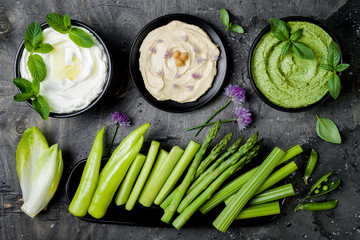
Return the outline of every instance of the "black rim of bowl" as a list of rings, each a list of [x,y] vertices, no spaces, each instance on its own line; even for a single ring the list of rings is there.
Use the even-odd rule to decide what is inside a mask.
[[[192,111],[197,109],[203,106],[209,102],[216,97],[223,87],[226,81],[227,71],[227,65],[228,57],[226,51],[226,47],[221,38],[214,28],[205,21],[198,17],[192,15],[186,14],[179,13],[175,14],[170,14],[159,17],[146,24],[135,37],[131,47],[129,59],[129,70],[132,82],[137,90],[140,94],[148,103],[157,108],[164,111],[168,112],[179,113]],[[162,104],[157,104],[157,102],[162,102],[176,105],[180,105],[180,103],[171,100],[161,101],[156,100],[151,94],[143,93],[138,85],[136,78],[138,73],[133,72],[133,68],[132,64],[133,60],[133,54],[136,48],[137,43],[140,36],[146,31],[159,21],[170,19],[168,23],[174,20],[178,20],[187,22],[186,20],[190,21],[194,20],[198,22],[205,27],[212,30],[218,39],[221,45],[218,44],[220,49],[220,54],[221,58],[224,62],[224,66],[222,71],[224,76],[220,85],[216,84],[218,86],[216,91],[209,96],[207,95],[215,86],[215,82],[220,73],[219,68],[219,60],[217,66],[217,74],[214,78],[212,86],[197,100],[193,102],[181,103],[184,106],[180,108],[172,108],[165,106]],[[203,29],[208,35],[214,43],[214,38],[208,34],[210,33]],[[201,99],[202,103],[196,103]],[[203,100],[206,95],[207,99]],[[150,32],[156,28],[154,28],[149,31]],[[193,22],[188,24],[194,24]],[[202,26],[196,25],[200,27]],[[141,78],[142,81],[142,75]]]
[[[257,45],[264,35],[272,30],[269,24],[261,31],[255,39],[250,49],[248,60],[248,72],[251,84],[254,90],[261,100],[273,108],[285,112],[289,112],[294,113],[307,111],[323,103],[330,97],[330,93],[328,92],[319,100],[313,104],[298,108],[288,108],[282,107],[273,103],[265,97],[261,91],[257,87],[255,82],[253,78],[251,66],[252,59],[253,53]],[[300,21],[312,23],[320,27],[329,34],[333,41],[337,43],[341,51],[340,45],[334,33],[325,25],[317,20],[308,17],[298,16],[291,16],[280,19],[286,22],[291,21]],[[343,57],[341,53],[341,62],[343,61]]]
[[[82,27],[90,32],[94,35],[96,39],[103,47],[108,59],[108,73],[106,81],[102,91],[89,105],[84,108],[80,110],[68,113],[58,113],[50,112],[49,116],[55,118],[67,118],[76,116],[81,114],[88,110],[96,104],[102,97],[108,89],[111,82],[112,74],[112,59],[108,49],[106,45],[102,39],[96,31],[87,25],[81,22],[75,20],[71,20],[72,25]],[[16,54],[14,68],[15,78],[21,78],[20,69],[20,63],[24,49],[25,49],[24,45],[24,41],[23,39],[18,49]],[[45,22],[40,25],[42,29],[48,28],[50,26]],[[25,102],[32,108],[33,108],[31,99]]]

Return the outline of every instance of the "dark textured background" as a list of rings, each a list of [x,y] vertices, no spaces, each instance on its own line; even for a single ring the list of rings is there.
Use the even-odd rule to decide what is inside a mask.
[[[114,1],[108,0],[68,1],[34,0],[28,1],[0,0],[0,20],[3,24],[8,18],[10,26],[8,31],[2,30],[7,27],[2,24],[0,38],[0,225],[0,239],[100,239],[264,239],[360,239],[360,216],[359,133],[359,80],[360,1],[331,0],[233,1],[148,1],[134,0]],[[96,224],[81,221],[72,216],[67,210],[68,205],[64,193],[64,185],[70,169],[77,162],[87,156],[96,133],[104,124],[109,124],[106,138],[108,143],[113,131],[108,116],[113,111],[125,112],[135,121],[131,128],[120,129],[115,141],[116,145],[131,131],[144,122],[153,123],[145,138],[161,140],[163,147],[168,149],[175,144],[185,147],[194,134],[183,130],[203,121],[227,99],[221,94],[210,103],[198,110],[182,114],[174,114],[160,111],[148,104],[139,94],[129,81],[127,64],[130,47],[135,36],[145,24],[158,17],[169,13],[185,13],[197,16],[205,20],[219,32],[230,51],[229,83],[238,84],[248,90],[248,100],[246,105],[253,112],[254,120],[250,128],[243,133],[247,137],[257,130],[264,139],[263,153],[267,153],[276,145],[284,149],[299,143],[306,152],[295,159],[301,168],[291,179],[298,194],[287,201],[278,219],[261,227],[231,228],[224,234],[211,227],[200,229],[185,228],[180,231],[169,229]],[[47,12],[69,13],[70,17],[90,25],[101,34],[111,50],[116,68],[110,89],[104,98],[88,112],[74,118],[42,120],[26,103],[16,103],[12,100],[17,91],[12,82],[14,57],[27,25],[33,21],[44,22]],[[280,112],[265,105],[254,93],[249,82],[246,64],[248,52],[252,42],[271,16],[278,18],[295,15],[313,17],[333,29],[341,44],[345,62],[352,66],[342,75],[343,88],[338,100],[331,100],[308,112],[295,114]],[[43,212],[33,220],[20,211],[21,190],[17,178],[15,157],[16,147],[24,130],[36,124],[43,132],[51,145],[58,142],[63,152],[65,166],[62,181],[47,211]],[[312,147],[318,151],[321,158],[313,177],[317,178],[334,169],[343,182],[339,190],[330,194],[327,198],[340,200],[335,211],[294,213],[293,209],[309,189],[301,182],[304,162]],[[332,119],[338,124],[343,140],[341,145],[326,143],[317,137],[315,131],[315,113]],[[232,22],[242,25],[246,32],[243,36],[225,31],[218,14],[221,7],[229,10]],[[221,127],[220,136],[232,130],[236,137],[240,134],[235,124],[230,123]],[[231,117],[231,106],[218,116],[224,120]],[[206,131],[193,140],[201,141]]]

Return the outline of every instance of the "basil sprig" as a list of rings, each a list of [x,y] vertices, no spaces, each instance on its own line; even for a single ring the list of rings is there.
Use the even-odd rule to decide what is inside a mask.
[[[339,77],[336,72],[341,72],[347,69],[350,65],[345,63],[339,64],[341,59],[341,52],[339,46],[333,40],[330,44],[328,54],[326,61],[326,64],[324,64],[320,65],[321,68],[328,71],[331,71],[332,73],[328,80],[328,89],[332,97],[335,99],[338,97],[341,89],[341,82]]]
[[[316,116],[317,120],[316,125],[316,132],[319,137],[328,142],[333,143],[339,144],[342,142],[340,134],[338,129],[335,123],[329,118],[320,118],[317,114]]]
[[[94,42],[91,36],[83,30],[79,28],[75,28],[71,26],[71,21],[69,15],[67,14],[63,16],[57,13],[50,13],[46,15],[46,20],[50,27],[52,27],[54,30],[59,32],[63,34],[69,33],[69,38],[76,44],[81,47],[88,48],[89,48],[94,45]]]
[[[302,36],[303,34],[303,29],[299,29],[293,33],[291,34],[290,35],[290,30],[288,24],[285,22],[281,20],[273,18],[270,18],[270,21],[271,31],[274,37],[283,42],[285,42],[282,48],[281,55],[283,56],[287,55],[290,51],[291,49],[294,53],[294,54],[301,58],[306,59],[310,59],[308,60],[314,59],[314,54],[312,50],[309,46],[302,42],[298,41]]]
[[[221,9],[220,12],[221,20],[222,22],[226,27],[225,33],[227,30],[231,30],[232,31],[240,34],[244,33],[244,29],[239,25],[231,24],[233,23],[229,22],[229,16],[228,12],[224,9]]]

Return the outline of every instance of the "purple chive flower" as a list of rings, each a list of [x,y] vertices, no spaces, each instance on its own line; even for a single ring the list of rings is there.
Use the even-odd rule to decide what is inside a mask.
[[[238,126],[240,130],[241,131],[248,127],[248,126],[251,122],[252,121],[251,116],[251,112],[247,109],[240,106],[236,106],[233,111],[235,120],[233,121],[237,122]]]
[[[149,50],[150,50],[154,55],[156,51],[154,47],[151,47]]]
[[[158,43],[163,43],[164,41],[160,39],[155,41]]]
[[[176,73],[174,77],[177,79],[178,78],[182,75],[178,73]]]
[[[229,97],[234,103],[244,103],[245,101],[245,90],[242,88],[236,85],[230,85],[225,88],[225,95]]]
[[[172,51],[169,49],[167,49],[164,56],[165,59],[169,58],[172,54]]]
[[[200,79],[202,75],[199,73],[192,73],[192,76],[191,74],[192,78],[196,79]]]
[[[115,112],[110,115],[110,117],[111,121],[115,123],[118,126],[129,126],[131,125],[131,121],[127,115],[126,114],[122,114],[118,112]]]
[[[159,70],[157,73],[159,77],[163,77],[164,73],[163,70]]]
[[[199,53],[199,49],[195,47],[194,46],[193,51],[196,53],[194,54],[198,54]]]
[[[181,38],[184,42],[185,41],[187,40],[187,35],[185,34],[186,35],[182,35]]]
[[[216,61],[220,58],[219,57],[218,55],[214,55],[211,59],[211,61]]]
[[[191,91],[195,88],[192,86],[187,86],[186,88],[190,91]]]
[[[200,64],[204,61],[209,59],[207,58],[203,58],[197,57],[196,60],[197,64]]]

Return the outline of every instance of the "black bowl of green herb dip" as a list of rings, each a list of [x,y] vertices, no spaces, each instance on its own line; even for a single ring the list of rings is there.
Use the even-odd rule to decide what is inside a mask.
[[[279,40],[272,34],[270,25],[264,28],[257,37],[251,47],[248,59],[248,67],[249,75],[253,88],[259,97],[266,103],[272,107],[279,110],[289,112],[300,112],[308,110],[326,101],[330,96],[327,85],[331,72],[320,68],[320,65],[326,63],[330,43],[334,41],[339,44],[331,30],[321,23],[311,18],[294,16],[280,19],[287,23],[290,31],[290,35],[302,28],[303,35],[297,41],[304,43],[311,48],[314,54],[314,58],[310,60],[299,57],[291,50],[283,57],[281,52],[285,42]]]

